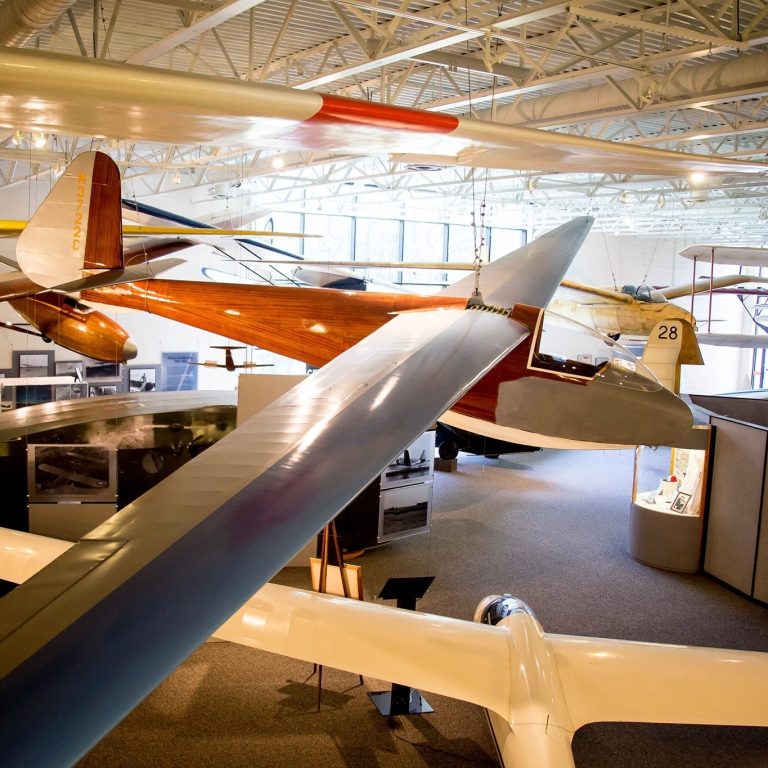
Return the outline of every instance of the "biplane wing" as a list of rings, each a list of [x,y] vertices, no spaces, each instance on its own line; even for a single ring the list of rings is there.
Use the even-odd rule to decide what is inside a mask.
[[[690,246],[680,251],[680,255],[687,259],[705,262],[713,262],[717,264],[722,264],[761,267],[768,266],[768,249],[762,247],[731,245],[707,245],[702,244]]]
[[[286,87],[206,76],[6,47],[0,53],[0,124],[15,131],[20,128],[171,144],[212,143],[231,146],[255,146],[313,150],[318,152],[364,154],[389,153],[395,161],[524,170],[664,175],[678,176],[697,171],[719,174],[766,173],[767,164],[689,154],[479,120],[440,113],[357,100]]]

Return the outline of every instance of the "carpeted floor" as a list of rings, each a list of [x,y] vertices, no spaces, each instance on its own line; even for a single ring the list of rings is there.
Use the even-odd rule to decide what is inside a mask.
[[[655,570],[633,561],[625,551],[633,452],[544,452],[507,455],[498,460],[461,455],[457,474],[436,474],[432,531],[367,552],[359,559],[368,596],[373,599],[389,576],[435,575],[435,582],[419,605],[420,610],[470,619],[479,600],[489,594],[509,592],[529,603],[547,632],[768,651],[768,608],[752,602],[703,574],[683,575]],[[322,712],[315,712],[316,689],[309,664],[212,640],[203,646],[78,764],[83,768],[163,766],[290,766],[367,767],[496,765],[495,753],[482,709],[425,692],[436,713],[427,716],[382,718],[372,706],[365,692],[389,687],[384,682],[366,679],[363,687],[354,675],[325,669]],[[578,768],[622,767],[768,768],[768,729],[601,724],[580,729],[573,742]],[[308,568],[285,568],[274,580],[296,586],[309,586]]]

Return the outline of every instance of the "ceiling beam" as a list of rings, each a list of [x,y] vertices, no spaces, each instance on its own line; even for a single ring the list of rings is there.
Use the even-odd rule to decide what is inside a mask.
[[[226,21],[262,3],[266,0],[231,0],[192,23],[189,27],[181,28],[146,48],[133,54],[126,59],[126,63],[142,65],[151,61]]]

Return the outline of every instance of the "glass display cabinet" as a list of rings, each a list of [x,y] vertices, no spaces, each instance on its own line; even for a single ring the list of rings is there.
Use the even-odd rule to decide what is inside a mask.
[[[695,573],[700,568],[703,520],[706,503],[711,428],[707,424],[693,427],[687,446],[681,447],[655,446],[639,446],[636,451],[627,548],[632,557],[642,563],[667,570]]]

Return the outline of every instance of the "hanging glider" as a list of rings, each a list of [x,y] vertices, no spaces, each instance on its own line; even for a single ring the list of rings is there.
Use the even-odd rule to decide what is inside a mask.
[[[277,86],[96,60],[6,47],[0,53],[0,124],[8,128],[48,131],[151,142],[307,149],[319,152],[365,155],[387,153],[396,162],[528,170],[681,176],[697,171],[719,174],[766,173],[768,164],[682,153],[555,132],[520,127]]]
[[[529,327],[530,337],[439,420],[458,428],[502,440],[551,447],[585,448],[637,444],[668,444],[678,440],[689,414],[679,409],[679,401],[670,393],[664,393],[649,371],[613,341],[584,327],[538,309],[525,312],[516,309],[514,316]],[[162,280],[146,281],[83,292],[86,300],[147,311],[314,365],[323,365],[399,313],[464,306],[473,289],[474,275],[469,275],[434,296],[249,285]],[[483,299],[490,304],[510,307],[525,297],[532,297],[536,306],[547,305],[593,222],[581,216],[483,268],[480,281]],[[623,393],[629,385],[638,399],[646,397],[658,407],[666,399],[668,411],[661,419],[639,419],[639,410],[627,409]],[[549,407],[554,398],[568,404],[569,418],[559,416]]]
[[[137,349],[125,330],[112,319],[67,295],[84,288],[155,276],[183,262],[179,259],[154,260],[192,246],[192,242],[182,239],[159,240],[149,244],[142,243],[124,250],[121,232],[120,181],[117,166],[106,154],[89,151],[80,155],[71,163],[19,236],[16,248],[18,262],[4,258],[2,262],[15,269],[0,276],[0,301],[6,301],[46,339],[91,358],[111,362],[126,362],[136,356]]]
[[[73,763],[250,597],[324,525],[439,416],[484,380],[474,399],[475,413],[498,414],[499,396],[531,362],[530,348],[522,359],[513,355],[530,338],[536,339],[534,366],[550,366],[533,375],[527,393],[518,393],[518,419],[541,406],[557,421],[589,420],[559,387],[540,402],[533,401],[536,389],[556,382],[575,391],[603,394],[608,412],[619,407],[628,420],[656,425],[665,442],[676,442],[690,429],[690,414],[679,400],[637,371],[606,363],[577,366],[546,351],[550,332],[541,325],[541,311],[522,302],[549,300],[591,223],[580,219],[526,247],[515,261],[486,269],[480,285],[486,302],[469,301],[474,279],[460,281],[431,304],[413,304],[391,317],[392,305],[377,304],[377,313],[350,331],[359,338],[333,340],[318,327],[311,331],[315,346],[332,359],[310,377],[96,529],[42,571],[0,601],[0,752],[7,767]],[[238,305],[251,323],[258,308],[250,296]],[[208,294],[207,305],[233,308]],[[343,303],[344,292],[327,291]],[[316,291],[296,289],[306,299]],[[340,319],[357,309],[350,303]],[[336,316],[324,310],[329,323]]]

